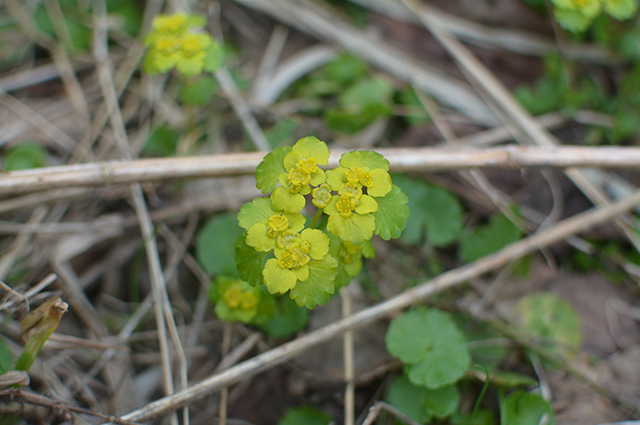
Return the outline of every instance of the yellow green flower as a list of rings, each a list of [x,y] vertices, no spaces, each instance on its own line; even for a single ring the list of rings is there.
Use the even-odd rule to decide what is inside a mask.
[[[624,20],[629,19],[634,16],[637,10],[638,6],[637,0],[601,0],[604,8],[605,12],[619,20]]]
[[[331,188],[328,184],[324,183],[321,186],[317,187],[312,190],[312,202],[314,206],[321,209],[326,207],[334,195],[331,194]]]
[[[145,37],[144,44],[150,49],[145,59],[145,70],[151,74],[167,72],[175,67],[182,75],[191,76],[199,74],[205,69],[207,61],[211,62],[218,53],[219,47],[209,34],[201,32],[191,32],[191,30],[203,27],[206,23],[205,19],[199,16],[193,15],[175,14],[177,15],[158,15],[153,22],[153,30]]]
[[[263,271],[264,283],[270,293],[284,293],[295,288],[297,282],[306,281],[309,277],[309,264],[314,261],[323,260],[328,253],[330,238],[321,231],[316,229],[306,229],[298,234],[292,234],[292,237],[287,237],[274,252],[276,257],[268,260]]]
[[[262,252],[268,252],[276,248],[278,239],[284,234],[300,232],[304,227],[306,219],[304,216],[298,213],[283,213],[274,209],[270,198],[256,198],[250,203],[245,204],[238,215],[239,225],[247,231],[246,243],[257,251]]]
[[[314,137],[307,137],[297,141],[290,152],[285,155],[283,161],[285,172],[279,174],[277,178],[281,185],[275,188],[272,193],[271,198],[275,208],[290,213],[298,213],[305,207],[305,195],[311,193],[311,187],[321,186],[326,180],[326,174],[317,165],[327,165],[330,154],[326,144]]]
[[[585,17],[591,19],[595,18],[601,11],[601,0],[552,0],[552,2],[556,8],[561,10],[568,11],[577,11]]]
[[[329,216],[327,224],[327,229],[344,241],[357,245],[361,244],[372,237],[375,230],[375,220],[372,213],[378,210],[378,204],[370,195],[362,195],[358,198],[344,194],[342,195],[333,197],[327,206],[323,211]]]
[[[209,290],[208,297],[215,306],[216,315],[221,319],[230,322],[256,323],[266,321],[274,313],[269,311],[261,311],[260,305],[264,297],[269,296],[259,287],[253,287],[245,282],[225,276],[219,276],[212,284]]]
[[[342,155],[340,162],[340,167],[327,171],[327,181],[331,188],[340,194],[348,192],[350,196],[355,196],[355,192],[366,189],[367,195],[374,197],[382,197],[391,191],[392,184],[391,179],[388,173],[388,161],[381,155],[375,152],[363,151],[354,151]]]

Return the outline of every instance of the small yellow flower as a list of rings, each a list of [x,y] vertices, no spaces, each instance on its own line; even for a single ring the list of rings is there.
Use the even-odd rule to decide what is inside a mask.
[[[273,294],[278,293],[282,294],[294,288],[299,280],[302,282],[307,280],[309,276],[309,265],[311,261],[318,261],[323,259],[328,254],[330,238],[321,231],[316,229],[306,229],[298,234],[287,235],[287,240],[279,245],[274,251],[276,258],[268,260],[263,271],[264,282],[269,292]]]

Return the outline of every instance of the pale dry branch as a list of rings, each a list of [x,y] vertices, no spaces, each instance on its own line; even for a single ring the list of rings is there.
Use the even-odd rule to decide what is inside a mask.
[[[0,195],[4,195],[72,186],[95,186],[136,183],[165,180],[233,176],[253,174],[265,154],[258,152],[190,157],[160,158],[105,162],[51,167],[10,172],[0,175]],[[438,148],[396,149],[376,149],[390,161],[390,169],[394,172],[437,172],[473,168],[501,168],[512,169],[549,167],[562,168],[596,167],[605,168],[637,168],[640,164],[640,147],[584,147],[580,146],[540,147],[503,146],[483,149],[465,148],[460,149]],[[328,166],[335,167],[342,152],[335,149]]]
[[[151,403],[122,417],[124,420],[146,421],[188,404],[225,386],[274,367],[317,345],[328,341],[347,331],[368,325],[387,316],[392,313],[420,302],[435,294],[462,284],[470,279],[501,267],[541,248],[563,240],[568,237],[602,224],[640,203],[640,191],[636,191],[626,199],[614,202],[604,207],[598,207],[571,217],[539,231],[525,239],[511,244],[499,251],[480,259],[475,262],[446,272],[381,303],[342,319],[250,359],[231,368],[224,372],[212,376],[194,385]]]

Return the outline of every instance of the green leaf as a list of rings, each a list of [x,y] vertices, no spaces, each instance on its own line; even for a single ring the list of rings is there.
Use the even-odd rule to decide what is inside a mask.
[[[389,161],[382,155],[373,151],[353,151],[342,154],[339,163],[345,168],[356,167],[366,167],[372,170],[375,169],[381,169],[385,171],[389,171]]]
[[[434,390],[427,390],[424,405],[425,409],[437,418],[445,418],[449,416],[457,410],[460,400],[460,393],[456,385],[450,385]]]
[[[80,22],[83,18],[82,11],[78,9],[76,2],[60,2],[64,19],[63,23],[66,27],[71,39],[72,46],[66,46],[74,49],[83,50],[87,50],[91,47],[92,35],[92,30],[88,27]],[[57,38],[51,19],[45,7],[40,5],[37,9],[33,17],[33,21],[40,30],[55,38]]]
[[[106,4],[108,14],[117,16],[122,30],[132,37],[136,37],[141,27],[143,18],[140,4],[126,0],[107,0]]]
[[[290,292],[290,297],[300,306],[304,306],[309,309],[313,309],[317,305],[322,305],[329,301],[330,295],[335,293],[335,287],[334,280],[337,273],[337,268],[338,262],[331,255],[327,255],[321,260],[313,260],[308,264],[309,270],[309,277],[304,281],[298,281],[295,286]]]
[[[407,122],[410,125],[414,126],[427,124],[431,122],[431,118],[425,110],[424,107],[420,101],[413,88],[409,86],[402,91],[399,95],[400,104],[401,104],[405,107],[406,111],[403,117]]]
[[[388,403],[399,410],[411,419],[421,424],[425,423],[431,418],[431,414],[425,407],[425,401],[428,390],[423,387],[419,387],[412,384],[405,375],[401,375],[394,380],[389,389],[386,399]]]
[[[550,420],[545,423],[553,425],[554,421],[554,416],[552,406],[539,395],[528,393],[523,390],[517,390],[508,396],[500,403],[501,419],[501,424],[518,425],[537,425],[541,422],[543,415],[548,415]]]
[[[198,234],[196,246],[196,257],[201,265],[208,273],[213,275],[224,274],[232,276],[237,276],[235,257],[234,253],[236,241],[243,231],[237,224],[236,218],[234,214],[221,214],[208,221],[204,228]]]
[[[288,173],[284,165],[284,158],[292,149],[288,146],[280,148],[277,148],[265,156],[263,160],[257,167],[255,175],[257,188],[265,194],[274,190],[279,183],[278,178],[282,173]]]
[[[472,233],[463,234],[460,245],[459,257],[466,262],[471,262],[497,251],[518,240],[522,237],[522,231],[515,225],[501,212],[491,217],[489,224],[486,226],[477,227]]]
[[[472,417],[465,415],[460,412],[456,412],[451,416],[449,420],[452,425],[494,425],[495,422],[492,411],[487,409],[478,409]]]
[[[289,118],[285,118],[277,122],[276,125],[271,128],[265,132],[265,136],[271,147],[274,148],[286,142],[292,138],[294,133],[299,126],[297,122]]]
[[[367,106],[374,105],[390,105],[393,91],[392,85],[383,78],[375,77],[366,79],[359,81],[339,96],[338,100],[341,106],[346,110],[353,113],[361,113]]]
[[[556,110],[563,106],[563,96],[566,90],[564,85],[547,77],[543,77],[536,82],[536,86],[533,90],[523,86],[519,87],[514,94],[521,104],[534,115],[539,115]]]
[[[632,18],[635,14],[638,8],[638,4],[637,0],[603,0],[602,2],[605,12],[619,20],[626,20]]]
[[[162,124],[154,129],[149,136],[144,148],[143,152],[148,155],[161,156],[166,157],[175,155],[178,139],[178,134],[166,125]]]
[[[224,59],[225,55],[223,47],[218,43],[214,41],[211,45],[205,52],[204,65],[203,69],[207,72],[214,72],[220,69],[224,63]]]
[[[331,417],[317,408],[312,406],[300,406],[289,409],[283,418],[278,423],[278,425],[326,425],[331,421]]]
[[[9,149],[5,159],[4,167],[5,171],[12,171],[35,168],[45,167],[48,153],[46,148],[40,144],[32,143],[23,143]]]
[[[14,355],[9,345],[5,339],[0,336],[0,375],[12,370],[14,362]]]
[[[580,33],[586,31],[588,28],[594,19],[586,17],[579,11],[575,10],[565,10],[554,8],[554,15],[557,21],[561,27],[568,31],[575,33]]]
[[[386,240],[399,237],[406,226],[407,219],[410,215],[409,207],[407,206],[408,200],[407,196],[403,193],[399,187],[394,185],[388,194],[381,198],[374,198],[378,204],[378,210],[372,213],[375,219],[375,226],[376,224],[375,234],[379,234],[382,239]]]
[[[197,106],[205,106],[211,101],[217,89],[217,84],[214,78],[206,76],[191,84],[187,83],[185,85],[182,89],[179,96],[182,103],[186,105]]]
[[[419,308],[408,312],[393,320],[390,325],[385,338],[388,351],[394,356],[406,363],[409,379],[414,385],[423,385],[429,389],[436,389],[454,383],[463,376],[470,363],[470,357],[466,344],[465,338],[453,320],[450,314],[434,309]]]
[[[575,351],[579,349],[582,339],[581,324],[580,317],[570,303],[557,297],[555,294],[542,292],[529,295],[521,299],[514,312],[521,318],[523,328],[541,338],[554,340],[558,343]]]
[[[338,98],[339,106],[329,110],[325,113],[325,119],[327,126],[335,130],[351,133],[355,133],[363,129],[378,118],[391,115],[391,96],[393,92],[393,87],[385,80],[381,78],[375,77],[358,81],[352,86],[343,92]]]
[[[327,77],[344,85],[352,83],[357,80],[364,77],[367,73],[367,64],[360,59],[352,55],[342,55],[337,59],[327,64],[323,68],[323,72]]]
[[[449,386],[434,390],[429,390],[423,387],[412,384],[406,376],[403,375],[396,378],[390,387],[389,392],[386,397],[388,402],[410,418],[419,423],[425,423],[433,416],[443,419],[449,416],[457,410],[460,399],[460,394],[458,389],[455,385]]]
[[[303,307],[299,307],[294,301],[287,297],[277,297],[275,304],[275,313],[270,320],[260,326],[263,331],[276,338],[280,338],[287,337],[296,333],[303,329],[307,324],[309,317],[309,310]]]
[[[254,286],[263,284],[263,277],[262,272],[264,268],[264,264],[268,253],[264,252],[258,252],[253,247],[246,245],[246,231],[237,240],[235,244],[235,259],[237,271],[241,279]]]
[[[419,180],[411,179],[403,175],[392,175],[393,181],[407,196],[409,201],[407,205],[413,213],[408,218],[406,228],[402,235],[402,239],[409,243],[418,244],[421,240],[424,228],[426,227],[427,239],[431,245],[438,247],[447,245],[456,240],[462,232],[463,226],[462,206],[457,198],[450,192],[445,189]]]
[[[262,198],[255,198],[250,202],[245,203],[241,208],[237,216],[238,222],[240,227],[247,230],[256,224],[261,223],[268,219],[276,213],[271,204],[271,199],[267,196]]]

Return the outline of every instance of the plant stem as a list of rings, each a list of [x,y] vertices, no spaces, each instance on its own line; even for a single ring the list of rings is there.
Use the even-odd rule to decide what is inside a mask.
[[[315,228],[319,221],[323,213],[323,209],[322,208],[318,208],[314,217],[309,227],[313,229],[315,229]]]

